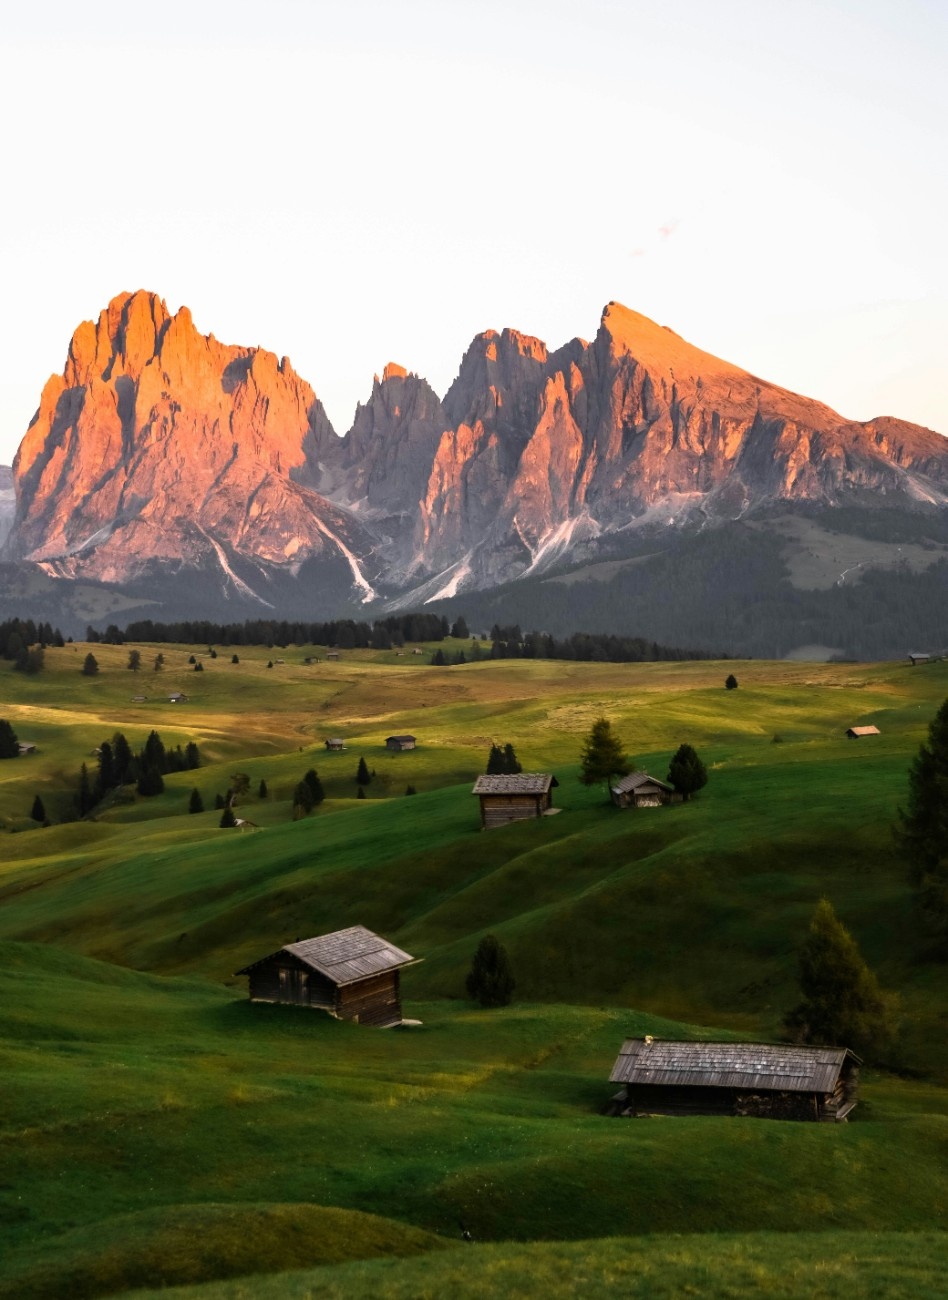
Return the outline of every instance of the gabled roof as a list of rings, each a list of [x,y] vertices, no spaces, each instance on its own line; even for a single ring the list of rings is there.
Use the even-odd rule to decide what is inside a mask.
[[[355,926],[324,935],[291,943],[240,970],[235,974],[248,974],[251,968],[283,952],[290,953],[312,969],[325,976],[338,986],[354,983],[362,979],[396,969],[415,961],[413,957],[362,926]]]
[[[478,777],[472,790],[472,794],[545,794],[556,781],[552,774],[538,773],[521,773],[519,774],[498,774],[482,775]]]
[[[614,793],[629,793],[644,785],[651,784],[669,792],[674,792],[674,786],[650,775],[644,771],[636,771],[622,778],[611,787]]]
[[[871,725],[867,726],[849,727],[847,734],[854,736],[876,735],[881,734],[879,730],[876,726]]]
[[[390,741],[407,742],[413,742],[417,739],[414,735],[400,735],[390,736],[386,738],[386,744]]]
[[[847,1056],[858,1064],[861,1059],[845,1047],[819,1047],[748,1043],[684,1042],[630,1038],[623,1044],[609,1081],[633,1084],[697,1086],[826,1093],[832,1092]]]

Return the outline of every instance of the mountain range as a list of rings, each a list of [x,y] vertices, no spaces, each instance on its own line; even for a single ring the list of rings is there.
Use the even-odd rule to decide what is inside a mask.
[[[730,536],[775,544],[791,586],[796,553],[843,534],[870,544],[856,570],[900,563],[908,585],[943,559],[948,508],[948,439],[890,416],[857,423],[686,343],[679,335],[612,301],[592,342],[576,338],[552,352],[540,339],[508,329],[477,335],[443,399],[421,376],[390,362],[343,438],[337,435],[312,387],[283,359],[263,349],[228,345],[198,331],[186,306],[173,315],[155,294],[123,293],[72,336],[63,373],[50,378],[14,461],[15,515],[9,520],[9,480],[0,476],[0,561],[8,584],[28,573],[48,579],[43,591],[98,591],[106,604],[168,618],[202,609],[230,618],[305,611],[315,616],[471,600],[501,591],[511,608],[565,577],[578,621],[583,619],[581,592],[613,582],[649,560]],[[616,614],[630,630],[652,636],[652,627],[636,625],[634,584],[632,607]],[[695,641],[683,608],[677,638]],[[675,606],[673,564],[664,603]],[[726,599],[727,573],[711,579]]]

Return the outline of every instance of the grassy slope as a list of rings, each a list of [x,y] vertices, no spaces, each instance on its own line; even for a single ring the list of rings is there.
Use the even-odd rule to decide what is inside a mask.
[[[112,1249],[92,1231],[121,1213],[184,1205],[324,1205],[371,1212],[451,1235],[461,1215],[483,1240],[650,1232],[929,1227],[945,1209],[944,973],[926,962],[903,872],[888,834],[910,759],[948,685],[944,667],[736,664],[741,690],[724,692],[722,665],[481,664],[447,670],[371,652],[306,669],[301,649],[268,671],[266,650],[224,656],[189,675],[185,651],[167,648],[161,688],[194,690],[188,706],[131,703],[158,675],[126,673],[122,648],[96,647],[103,674],[81,678],[82,648],[49,653],[50,672],[35,680],[3,672],[1,714],[41,748],[36,757],[0,764],[0,813],[16,820],[38,790],[51,806],[91,747],[119,726],[138,744],[154,724],[168,743],[197,738],[211,765],[169,780],[167,793],[82,823],[2,837],[0,935],[19,941],[1,947],[3,1065],[15,1078],[4,1120],[0,1222],[21,1253],[5,1267],[9,1285],[42,1284],[45,1234],[61,1232],[62,1267],[92,1269]],[[830,895],[886,982],[905,998],[905,1059],[932,1083],[869,1077],[858,1122],[843,1130],[702,1120],[632,1126],[599,1117],[617,1044],[627,1032],[701,1033],[654,1019],[657,1013],[769,1036],[793,994],[793,955],[815,898]],[[405,977],[408,1011],[427,1022],[423,1030],[380,1035],[292,1009],[248,1006],[222,985],[239,965],[286,939],[361,920],[426,958]],[[601,711],[613,718],[636,755],[660,774],[680,739],[692,740],[712,767],[711,785],[696,804],[645,815],[616,813],[574,779],[578,739]],[[561,815],[482,836],[468,785],[491,739],[513,740],[526,767],[557,770]],[[490,1016],[442,999],[460,994],[476,936],[490,927],[511,949],[524,1003]],[[181,814],[195,779],[209,800],[237,768],[266,779],[274,797],[247,805],[259,833],[221,832],[215,814]],[[305,768],[315,763],[331,797],[313,818],[289,822],[288,796]],[[379,772],[366,802],[352,800],[358,754]],[[383,736],[403,729],[419,734],[415,753],[387,756]],[[841,740],[844,726],[873,720],[884,734],[871,744]],[[345,734],[352,748],[338,757],[314,749],[325,734]],[[195,1278],[220,1276],[225,1249],[196,1266]],[[156,975],[85,961],[71,953],[100,957]],[[418,797],[384,799],[411,781]],[[165,1230],[146,1216],[141,1232]]]

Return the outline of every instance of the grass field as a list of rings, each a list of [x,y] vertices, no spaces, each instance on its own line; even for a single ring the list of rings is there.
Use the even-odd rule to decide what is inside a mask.
[[[0,1049],[7,1086],[0,1138],[0,1296],[95,1296],[178,1283],[210,1284],[200,1297],[471,1294],[470,1247],[455,1248],[462,1221],[474,1231],[482,1288],[523,1294],[634,1294],[909,1295],[937,1294],[948,1186],[948,999],[943,966],[933,962],[890,831],[911,759],[948,687],[946,665],[480,663],[438,670],[423,657],[364,651],[304,666],[318,648],[223,650],[196,675],[186,661],[208,647],[142,647],[143,672],[127,671],[127,648],[94,646],[101,674],[81,677],[85,645],[47,651],[47,671],[34,679],[0,669],[0,712],[38,752],[1,764],[0,861]],[[624,1035],[773,1037],[795,995],[795,957],[815,901],[827,894],[886,986],[901,995],[902,1036],[889,1071],[869,1071],[852,1125],[832,1127],[711,1119],[628,1122],[603,1118],[610,1067]],[[416,1029],[374,1032],[303,1010],[248,1004],[234,970],[288,940],[358,922],[380,931],[425,961],[404,974],[406,1014],[425,1022]],[[619,813],[576,779],[581,738],[601,712],[614,721],[633,757],[661,777],[681,740],[695,744],[711,771],[700,799],[677,808]],[[138,747],[154,726],[168,745],[197,740],[205,765],[167,779],[164,795],[118,804],[92,820],[66,822],[80,764],[118,728]],[[513,742],[526,769],[556,772],[558,816],[482,834],[470,786],[492,740]],[[496,1013],[465,1002],[462,983],[479,936],[501,936],[518,976],[517,1002]],[[194,784],[209,806],[238,770],[271,792],[239,809],[259,830],[221,831],[218,813],[186,814]],[[290,794],[309,766],[316,766],[329,797],[310,818],[292,821]],[[384,736],[409,730],[419,738],[415,752],[388,755]],[[355,800],[358,756],[377,772],[365,800]],[[883,733],[870,742],[845,740],[845,727],[872,721]],[[54,824],[39,828],[27,815],[38,792]],[[344,754],[324,751],[327,735],[346,738]],[[895,1262],[904,1246],[913,1270],[900,1278]],[[261,1274],[310,1269],[264,1284]]]

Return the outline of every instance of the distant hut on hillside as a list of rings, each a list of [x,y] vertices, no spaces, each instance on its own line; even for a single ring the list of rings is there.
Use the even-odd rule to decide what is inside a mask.
[[[339,651],[333,650],[328,651],[326,656],[327,660],[337,660],[341,657]]]
[[[18,748],[19,756],[25,756],[34,754],[36,751],[36,747],[35,743],[29,742],[18,742]]]
[[[908,657],[913,667],[922,664],[930,662],[932,658],[930,653],[917,653],[910,653]]]
[[[872,725],[867,726],[849,727],[846,732],[846,736],[851,739],[856,739],[868,736],[881,734],[878,728]]]
[[[652,1114],[673,1115],[728,1115],[843,1123],[856,1103],[860,1058],[847,1048],[744,1043],[686,1042],[655,1040],[648,1036],[625,1040],[609,1080],[623,1084],[623,1089],[612,1099],[611,1114],[633,1117]]]
[[[522,773],[518,774],[494,774],[478,776],[471,793],[479,797],[482,830],[504,825],[514,821],[537,818],[552,809],[552,789],[559,784],[554,775],[546,773]]]
[[[406,751],[415,749],[416,745],[416,737],[412,735],[397,735],[386,737],[385,744],[387,750],[394,752]]]
[[[618,780],[610,789],[612,801],[618,808],[628,808],[655,807],[672,802],[681,802],[681,796],[676,794],[674,786],[650,775],[644,771],[636,771]]]
[[[167,698],[170,703],[179,703],[188,701],[188,696],[181,692],[172,692]]]
[[[235,973],[249,976],[249,996],[252,1001],[288,1003],[325,1010],[335,1017],[383,1027],[401,1024],[400,970],[417,960],[361,925],[291,943]]]
[[[326,739],[324,742],[327,751],[340,752],[346,749],[344,740],[340,737]]]

